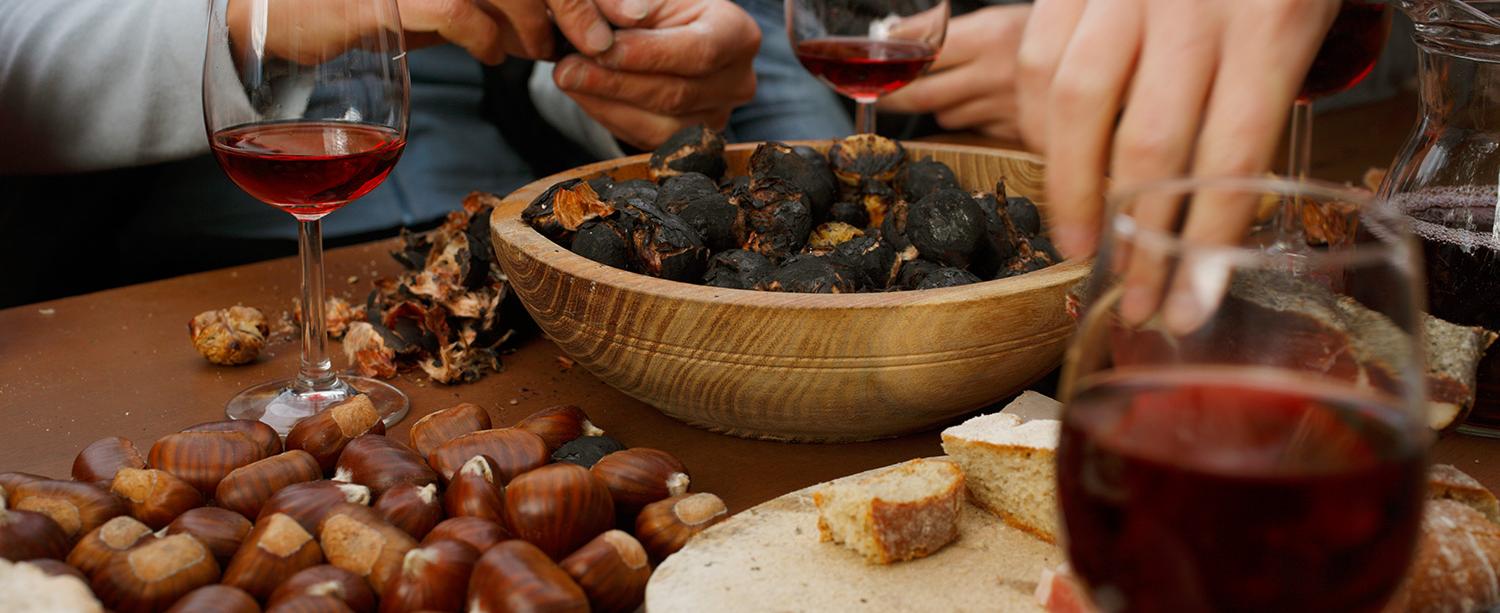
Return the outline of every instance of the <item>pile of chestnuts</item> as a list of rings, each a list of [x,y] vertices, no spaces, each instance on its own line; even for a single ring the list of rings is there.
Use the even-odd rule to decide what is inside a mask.
[[[677,133],[651,155],[649,178],[617,181],[608,175],[563,181],[550,187],[523,210],[522,220],[554,242],[601,264],[662,278],[726,288],[809,293],[871,292],[949,287],[1025,274],[1062,260],[1045,237],[1038,208],[1028,198],[1007,196],[1003,181],[992,193],[963,191],[951,168],[932,159],[910,160],[900,143],[875,135],[857,135],[834,142],[826,154],[809,147],[767,142],[757,146],[749,160],[749,176],[725,177],[724,140],[713,131],[698,125]]]
[[[485,409],[465,403],[427,415],[412,425],[408,445],[389,439],[374,407],[361,396],[297,422],[284,441],[267,425],[251,421],[211,422],[162,437],[144,455],[128,440],[112,436],[89,445],[76,458],[69,481],[16,472],[0,473],[0,558],[30,564],[50,575],[75,577],[88,585],[101,605],[116,612],[373,611],[633,611],[641,605],[653,565],[683,547],[689,538],[728,516],[724,503],[711,493],[688,493],[688,470],[672,455],[652,448],[626,448],[594,426],[577,406],[557,406],[534,413],[510,427],[494,428]]]

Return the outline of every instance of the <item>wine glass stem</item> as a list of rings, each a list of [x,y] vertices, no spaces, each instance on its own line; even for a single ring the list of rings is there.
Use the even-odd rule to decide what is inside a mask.
[[[871,134],[875,133],[875,120],[876,114],[875,103],[877,99],[873,98],[856,98],[856,124],[857,133],[862,134]]]
[[[1299,181],[1307,179],[1310,171],[1310,159],[1313,110],[1311,100],[1299,98],[1295,103],[1292,112],[1288,162],[1288,176]],[[1277,226],[1278,230],[1278,242],[1284,245],[1305,245],[1301,221],[1303,204],[1301,197],[1296,195],[1286,197],[1278,212]]]
[[[300,367],[295,386],[299,392],[328,390],[334,388],[337,380],[326,352],[326,333],[322,239],[320,220],[299,221],[299,249],[302,268],[302,343]]]

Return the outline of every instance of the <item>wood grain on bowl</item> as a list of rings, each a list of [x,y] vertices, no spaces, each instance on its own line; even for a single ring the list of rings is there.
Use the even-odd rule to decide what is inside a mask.
[[[497,256],[520,299],[544,331],[573,359],[609,384],[687,423],[734,435],[790,441],[854,441],[893,436],[932,427],[1005,398],[1057,366],[1074,325],[1064,310],[1065,292],[1088,274],[1086,262],[1069,261],[1022,276],[946,289],[839,295],[792,294],[723,289],[658,279],[598,264],[546,239],[521,221],[518,213],[545,188],[564,179],[609,174],[618,179],[645,178],[647,155],[589,165],[535,182],[507,196],[490,220]],[[1042,170],[1036,156],[1012,151],[912,142],[905,143],[910,160],[930,156],[951,166],[967,190],[992,190],[1002,178],[1009,192],[1030,197],[1043,208]],[[754,144],[732,145],[726,153],[730,174],[743,174]]]

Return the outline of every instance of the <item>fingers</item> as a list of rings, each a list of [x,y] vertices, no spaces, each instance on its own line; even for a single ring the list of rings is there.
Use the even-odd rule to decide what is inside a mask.
[[[403,0],[399,8],[403,30],[416,33],[434,33],[463,48],[478,60],[491,65],[500,63],[505,57],[503,42],[505,33],[503,27],[470,0]],[[417,37],[420,43],[424,37]]]
[[[613,30],[592,0],[546,0],[546,5],[550,9],[553,19],[565,37],[581,52],[587,55],[596,55],[605,51],[612,46],[614,39]]]
[[[1020,66],[1017,86],[1022,133],[1031,149],[1040,151],[1045,145],[1045,123],[1048,112],[1048,92],[1064,52],[1074,35],[1074,31],[1084,11],[1086,0],[1037,0],[1029,16],[1018,56]]]
[[[651,112],[616,101],[577,93],[568,93],[590,117],[598,121],[619,139],[639,149],[646,150],[654,149],[683,127],[701,123],[720,130],[727,124],[729,113],[727,109],[692,115],[674,117]]]
[[[653,29],[635,29],[616,32],[614,46],[596,58],[599,64],[616,70],[641,73],[661,73],[687,77],[707,75],[736,64],[749,64],[759,49],[761,34],[753,19],[740,8],[730,2],[705,3],[702,13],[692,18],[689,23]]]
[[[659,7],[666,5],[666,0],[596,0],[595,5],[608,21],[622,28],[632,28],[651,22]]]
[[[488,13],[497,19],[509,24],[512,35],[505,40],[505,49],[507,53],[531,59],[543,59],[551,56],[554,48],[552,21],[547,14],[546,5],[532,0],[448,0],[480,3]]]
[[[624,72],[606,68],[578,55],[570,55],[559,62],[554,72],[554,79],[559,88],[566,92],[622,102],[660,114],[678,116],[723,109],[728,110],[753,98],[755,84],[753,71],[724,71],[705,78],[689,78],[665,74]]]
[[[947,130],[975,130],[991,138],[1012,142],[1020,142],[1019,124],[1015,120],[1014,98],[986,98],[973,100],[953,108],[940,111],[934,115],[939,126]]]
[[[1141,11],[1138,2],[1091,2],[1064,56],[1050,88],[1045,126],[1047,161],[1047,195],[1053,214],[1052,236],[1057,247],[1068,258],[1087,257],[1096,246],[1101,215],[1103,181],[1115,119],[1131,75],[1141,38]]]
[[[1013,65],[1015,50],[1019,49],[1021,37],[1032,7],[1024,5],[991,6],[965,15],[952,18],[948,23],[946,39],[930,71],[937,72],[968,63],[998,49],[1003,50],[1009,56],[1007,65]]]
[[[1167,23],[1174,27],[1149,28],[1123,117],[1116,131],[1110,175],[1117,189],[1181,175],[1187,170],[1218,58],[1220,29],[1211,4],[1193,0],[1157,0],[1147,7],[1146,18],[1150,24]],[[1159,307],[1167,277],[1172,271],[1165,254],[1152,249],[1119,249],[1116,263],[1124,274],[1124,289],[1119,310],[1126,323],[1134,325],[1146,322]],[[1183,200],[1175,195],[1145,193],[1130,203],[1128,212],[1140,228],[1173,233],[1181,218]]]
[[[1010,94],[1010,92],[990,91],[990,83],[981,72],[987,68],[974,65],[969,65],[925,76],[892,93],[882,97],[878,104],[880,110],[901,113],[927,113],[955,107],[971,100],[992,95]]]

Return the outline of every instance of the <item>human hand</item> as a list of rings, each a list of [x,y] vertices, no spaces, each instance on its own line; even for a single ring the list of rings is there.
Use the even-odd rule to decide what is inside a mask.
[[[1053,240],[1068,257],[1088,256],[1097,246],[1104,206],[1102,195],[1106,170],[1115,185],[1124,186],[1186,174],[1194,176],[1258,175],[1268,170],[1295,95],[1339,7],[1338,0],[1238,0],[1230,2],[1191,0],[1039,0],[1030,15],[1020,52],[1019,106],[1022,134],[1030,145],[1045,154]],[[1179,233],[1185,242],[1238,245],[1251,223],[1257,201],[1207,193],[1186,204],[1175,198],[1139,199],[1132,203],[1131,216],[1146,229]],[[1149,319],[1168,295],[1165,317],[1173,328],[1189,330],[1205,307],[1200,297],[1219,294],[1216,289],[1191,286],[1199,280],[1184,276],[1172,279],[1161,254],[1121,254],[1125,284],[1120,314],[1131,324]]]
[[[1016,100],[1017,57],[1031,5],[1007,5],[988,7],[950,20],[944,45],[928,74],[881,99],[878,106],[881,110],[902,113],[933,113],[939,126],[948,130],[973,130],[994,138],[1020,140]]]
[[[700,123],[722,129],[733,108],[751,99],[756,88],[752,62],[759,48],[760,31],[753,18],[728,0],[659,0],[644,18],[633,23],[634,28],[616,31],[613,45],[605,52],[594,57],[574,53],[560,60],[552,75],[557,86],[619,139],[640,149],[652,149],[684,126]],[[625,0],[599,0],[599,6],[607,14],[617,13]]]

